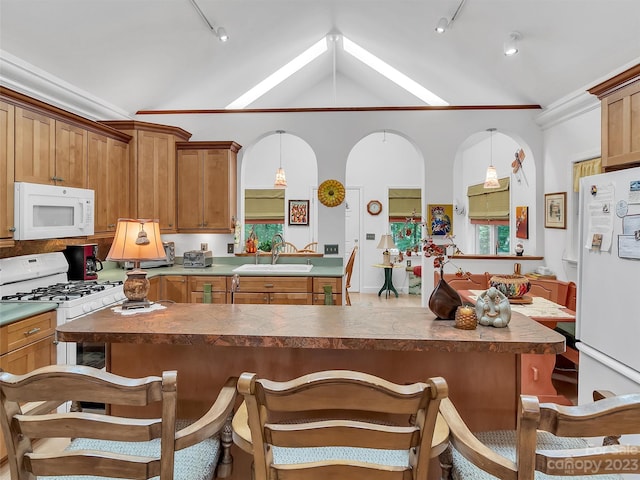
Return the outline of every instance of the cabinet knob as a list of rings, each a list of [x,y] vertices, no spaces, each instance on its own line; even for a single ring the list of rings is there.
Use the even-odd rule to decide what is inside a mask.
[[[14,232],[16,231],[16,227],[10,227],[9,230],[10,232]]]

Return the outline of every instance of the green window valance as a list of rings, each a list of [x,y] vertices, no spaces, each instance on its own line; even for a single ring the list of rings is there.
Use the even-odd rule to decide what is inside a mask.
[[[499,179],[500,187],[492,189],[485,189],[483,184],[472,185],[468,187],[469,215],[469,220],[509,220],[510,202],[509,190],[510,180],[507,176],[506,178]]]
[[[281,189],[245,189],[245,222],[271,220],[275,223],[280,223],[284,222],[285,214],[285,190]]]
[[[389,189],[389,218],[400,218],[404,219],[413,215],[419,218],[422,214],[421,207],[421,189],[391,188],[393,189]]]

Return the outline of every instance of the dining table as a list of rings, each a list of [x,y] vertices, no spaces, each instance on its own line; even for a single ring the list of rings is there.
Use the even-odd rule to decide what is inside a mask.
[[[552,376],[556,363],[556,354],[531,355],[524,354],[520,356],[521,384],[521,393],[537,396],[543,402],[550,402],[568,405],[573,403],[564,396],[559,394],[552,381]],[[560,322],[575,323],[576,317],[576,312],[543,297],[532,295],[528,295],[523,298],[510,300],[511,311],[521,314],[553,330]],[[486,290],[457,290],[463,303],[475,305],[477,298]]]

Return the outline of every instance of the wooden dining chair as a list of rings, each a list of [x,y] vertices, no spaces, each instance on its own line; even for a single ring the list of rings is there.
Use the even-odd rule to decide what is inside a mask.
[[[317,248],[318,242],[311,242],[306,245],[302,248],[297,250],[300,254],[300,252],[307,253],[317,253]]]
[[[346,277],[345,282],[345,290],[346,302],[345,302],[347,306],[351,306],[351,300],[350,302],[349,292],[350,284],[352,276],[354,264],[358,248],[357,244],[353,249],[350,255],[345,268]]]
[[[253,447],[255,480],[318,480],[343,478],[353,480],[427,479],[432,440],[440,401],[448,395],[446,381],[439,377],[430,379],[425,383],[399,385],[365,373],[341,370],[312,373],[289,381],[279,382],[257,378],[256,373],[243,373],[238,380],[238,392],[244,395]]]
[[[209,411],[193,422],[176,419],[177,393],[177,373],[173,371],[163,372],[162,377],[126,378],[86,366],[54,365],[41,368],[24,375],[14,375],[0,370],[0,422],[7,446],[9,468],[12,480],[29,480],[46,475],[48,480],[65,480],[103,478],[126,478],[147,479],[158,476],[160,480],[203,480],[212,478],[219,463],[218,476],[228,476],[231,472],[231,459],[229,448],[231,444],[230,419],[236,395],[236,378],[229,379]],[[162,418],[121,418],[99,413],[72,412],[59,413],[52,405],[63,405],[70,400],[118,405],[144,406],[154,402],[161,402]],[[71,442],[63,450],[49,449],[36,453],[33,449],[34,439],[70,438]],[[45,402],[46,408],[38,408],[23,414],[23,408],[32,402]],[[223,428],[227,430],[221,443],[220,434]]]
[[[296,253],[298,252],[297,247],[293,244],[289,242],[284,241],[282,242],[277,243],[273,246],[272,250],[277,248],[277,250],[281,253]]]
[[[445,451],[440,457],[444,478],[481,480],[498,478],[505,480],[521,480],[573,478],[592,478],[595,474],[599,480],[621,479],[620,473],[640,473],[640,445],[620,445],[619,440],[621,435],[640,434],[640,394],[615,396],[609,392],[595,392],[594,396],[595,402],[578,406],[565,406],[549,403],[539,403],[537,397],[524,395],[520,396],[517,429],[472,433],[468,428],[449,399],[443,399],[440,405],[440,411],[449,426],[452,449]],[[593,447],[586,441],[585,437],[604,437],[603,445]]]

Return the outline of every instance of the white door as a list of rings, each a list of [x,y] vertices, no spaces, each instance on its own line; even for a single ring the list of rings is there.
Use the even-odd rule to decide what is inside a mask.
[[[344,258],[345,266],[353,249],[356,245],[360,245],[361,203],[361,190],[358,188],[346,188],[345,213],[345,245]],[[360,260],[362,253],[360,248],[355,258],[349,292],[360,292]]]

